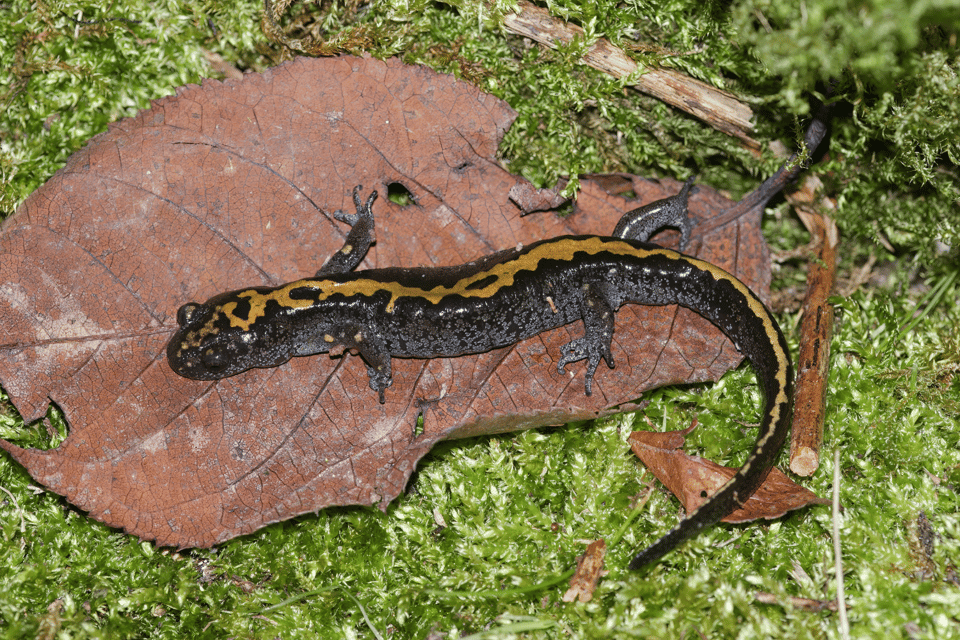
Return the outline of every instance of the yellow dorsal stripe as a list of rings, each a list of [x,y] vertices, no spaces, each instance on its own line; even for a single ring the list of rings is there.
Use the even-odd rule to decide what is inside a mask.
[[[253,324],[264,315],[267,303],[272,300],[283,308],[306,308],[315,303],[314,299],[292,298],[291,293],[298,289],[313,289],[316,293],[316,300],[321,301],[335,294],[346,296],[371,296],[385,291],[392,295],[385,311],[391,314],[397,300],[402,297],[415,297],[424,298],[436,304],[446,296],[455,295],[471,298],[488,298],[502,288],[513,284],[515,274],[521,271],[535,271],[542,260],[571,261],[576,253],[583,252],[593,255],[601,252],[642,257],[659,253],[669,258],[680,258],[680,254],[667,250],[642,250],[622,241],[595,236],[587,238],[565,238],[542,244],[509,260],[460,280],[449,287],[439,285],[430,289],[406,286],[396,282],[382,282],[364,277],[341,283],[324,279],[304,279],[292,282],[265,293],[252,289],[239,292],[236,296],[249,299],[250,309],[247,318],[240,318],[224,306],[217,311],[225,314],[232,326],[248,331]],[[472,285],[485,279],[492,279],[486,286],[470,289]]]

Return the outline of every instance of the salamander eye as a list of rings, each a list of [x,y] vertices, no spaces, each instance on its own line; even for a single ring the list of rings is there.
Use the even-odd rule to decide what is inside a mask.
[[[177,314],[177,322],[180,327],[186,327],[196,316],[197,312],[201,307],[201,305],[194,303],[187,303],[179,308]]]
[[[226,367],[227,363],[226,359],[223,353],[208,349],[203,353],[202,358],[203,363],[208,372],[212,373],[216,373],[223,370]]]

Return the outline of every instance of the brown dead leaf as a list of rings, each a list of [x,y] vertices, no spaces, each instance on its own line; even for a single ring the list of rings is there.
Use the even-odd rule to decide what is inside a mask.
[[[629,440],[632,449],[645,465],[679,499],[688,515],[736,474],[737,468],[725,467],[700,457],[688,455],[679,450],[688,434],[695,428],[696,424],[684,430],[660,433],[641,431],[631,433]],[[761,519],[772,519],[780,517],[786,513],[813,504],[830,504],[829,500],[822,499],[792,481],[778,469],[773,468],[760,487],[741,508],[721,520],[731,524]]]
[[[568,589],[562,597],[563,602],[572,602],[576,599],[585,604],[591,600],[600,578],[606,573],[603,569],[606,547],[604,539],[599,539],[590,544],[583,555],[578,560],[576,571],[570,581]]]
[[[619,313],[613,349],[618,367],[599,370],[591,398],[584,395],[582,365],[569,377],[556,372],[560,346],[583,333],[580,325],[562,328],[495,352],[447,359],[394,361],[394,382],[382,406],[367,385],[366,366],[358,356],[296,358],[280,368],[252,370],[211,384],[173,375],[163,354],[179,305],[243,286],[277,284],[312,274],[342,242],[348,228],[330,216],[335,209],[350,211],[353,186],[409,194],[409,205],[399,205],[382,196],[375,206],[378,241],[362,267],[456,264],[507,247],[567,233],[610,233],[622,211],[677,192],[679,182],[620,177],[637,200],[611,196],[587,178],[573,215],[563,220],[550,212],[521,217],[524,212],[557,206],[558,197],[504,171],[495,160],[497,145],[516,114],[505,103],[449,76],[398,62],[342,57],[295,60],[257,75],[187,87],[94,138],[2,225],[0,246],[0,381],[27,422],[41,418],[53,400],[71,424],[68,438],[54,451],[25,450],[2,440],[1,444],[34,478],[101,521],[162,545],[203,548],[291,517],[332,505],[387,504],[400,493],[419,460],[438,440],[570,422],[600,415],[656,386],[714,379],[742,360],[734,346],[704,319],[678,308],[626,307]],[[689,201],[693,216],[713,227],[708,237],[694,235],[690,250],[734,273],[765,297],[769,281],[767,250],[757,227],[756,197],[735,205],[703,186]],[[415,429],[419,413],[424,417],[422,434]]]

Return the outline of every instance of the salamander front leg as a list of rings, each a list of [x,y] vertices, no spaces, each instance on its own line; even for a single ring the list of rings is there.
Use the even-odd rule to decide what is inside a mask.
[[[611,345],[614,328],[615,313],[602,290],[602,285],[588,283],[583,285],[584,294],[580,304],[585,330],[585,335],[568,343],[561,348],[561,357],[558,363],[558,372],[564,373],[566,364],[587,359],[587,370],[585,380],[585,392],[589,397],[592,393],[592,384],[596,369],[602,357],[611,370],[615,365],[611,350]]]
[[[392,377],[391,356],[382,340],[375,335],[358,330],[354,337],[351,347],[357,350],[367,365],[370,388],[377,392],[380,404],[385,404],[385,389],[392,385]]]
[[[348,272],[354,269],[361,261],[375,240],[375,227],[372,206],[378,195],[376,190],[372,191],[365,204],[361,200],[359,193],[363,185],[357,185],[353,191],[353,199],[356,209],[356,214],[345,214],[339,209],[333,214],[336,219],[350,225],[351,229],[342,248],[330,257],[327,261],[316,273],[316,277]]]

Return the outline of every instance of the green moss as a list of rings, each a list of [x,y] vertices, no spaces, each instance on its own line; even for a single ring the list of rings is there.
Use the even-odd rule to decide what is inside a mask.
[[[178,10],[177,6],[126,1],[105,3],[45,2],[33,4],[18,1],[0,10],[5,16],[0,27],[0,106],[0,137],[0,210],[8,213],[57,169],[94,134],[104,131],[110,122],[129,116],[150,105],[148,101],[171,94],[175,87],[200,80],[211,72],[202,54],[202,47],[221,50],[224,54],[249,49],[256,39],[250,24],[256,17],[256,7],[248,3],[219,3],[215,6],[195,5]]]

